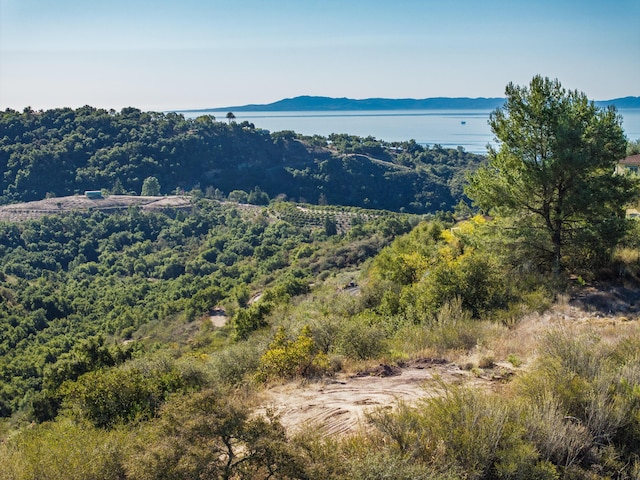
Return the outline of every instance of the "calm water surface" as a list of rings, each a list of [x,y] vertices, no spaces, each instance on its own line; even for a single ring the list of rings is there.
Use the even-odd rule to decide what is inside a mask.
[[[404,141],[412,139],[421,144],[428,145],[439,144],[444,147],[453,148],[461,146],[467,151],[477,153],[486,153],[487,144],[496,145],[488,123],[490,110],[431,110],[405,111],[364,111],[314,112],[234,112],[237,122],[249,121],[257,127],[271,131],[291,130],[304,135],[318,135],[327,136],[332,133],[345,133],[364,137],[371,136],[384,141]],[[622,115],[625,134],[630,141],[640,139],[640,109],[622,109],[618,112]],[[182,112],[188,119],[202,115],[202,112]],[[219,121],[225,121],[226,112],[213,112]]]

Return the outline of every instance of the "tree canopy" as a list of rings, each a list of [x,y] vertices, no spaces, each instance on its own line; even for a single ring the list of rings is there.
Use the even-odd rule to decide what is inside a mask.
[[[565,250],[572,249],[594,265],[605,258],[626,230],[625,207],[637,194],[637,182],[628,177],[614,174],[615,163],[624,157],[627,142],[621,124],[621,118],[613,107],[599,109],[582,92],[565,90],[558,81],[536,75],[527,87],[518,86],[511,83],[506,87],[506,104],[491,114],[490,125],[499,142],[498,150],[490,148],[488,162],[471,177],[466,193],[482,209],[500,212],[516,219],[516,230],[532,251],[538,252],[540,260],[558,273],[563,269]]]
[[[156,196],[160,194],[160,185],[158,179],[152,176],[146,178],[143,183],[142,188],[141,195],[146,196]]]

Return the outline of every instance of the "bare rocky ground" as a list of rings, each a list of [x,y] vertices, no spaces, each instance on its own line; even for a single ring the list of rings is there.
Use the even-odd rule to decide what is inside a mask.
[[[573,332],[594,332],[606,341],[640,334],[640,290],[620,287],[607,289],[586,287],[573,297],[563,297],[548,311],[542,314],[532,314],[525,317],[514,327],[510,329],[496,327],[497,336],[487,344],[451,359],[421,357],[398,365],[376,365],[357,372],[343,372],[331,378],[314,381],[295,381],[273,386],[263,392],[262,409],[271,409],[278,413],[283,424],[290,432],[320,431],[325,435],[353,433],[365,425],[366,413],[378,408],[392,408],[399,402],[412,404],[423,398],[439,394],[443,384],[460,385],[497,391],[508,387],[510,381],[534,363],[538,339],[552,329],[569,329]],[[477,368],[483,355],[495,358],[495,362],[485,368]],[[522,361],[522,365],[515,367],[505,360],[509,354],[516,354]]]
[[[320,429],[324,435],[352,433],[362,427],[366,413],[376,408],[390,408],[399,401],[411,403],[438,392],[437,382],[444,382],[449,384],[486,385],[502,382],[509,375],[488,373],[485,375],[477,376],[443,359],[419,358],[400,366],[393,366],[384,364],[352,374],[341,374],[335,377],[315,382],[298,383],[293,382],[273,387],[266,391],[263,405],[278,412],[283,425],[291,432],[302,431],[306,429]]]
[[[20,221],[38,218],[44,216],[76,211],[81,212],[89,212],[93,210],[113,211],[126,209],[133,206],[138,206],[144,210],[156,210],[189,208],[191,204],[189,197],[183,196],[144,196],[122,195],[110,195],[100,199],[90,199],[81,194],[72,196],[59,197],[24,203],[4,205],[0,206],[0,220],[11,221]]]

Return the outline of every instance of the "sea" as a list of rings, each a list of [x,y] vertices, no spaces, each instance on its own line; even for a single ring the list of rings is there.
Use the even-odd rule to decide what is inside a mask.
[[[488,124],[490,110],[386,110],[384,111],[322,111],[306,112],[302,111],[256,112],[234,112],[236,122],[240,123],[246,121],[271,132],[291,130],[297,133],[310,136],[315,135],[327,136],[333,133],[342,133],[364,137],[371,136],[377,139],[389,142],[414,140],[419,144],[431,146],[437,144],[446,148],[462,147],[465,151],[481,154],[486,154],[488,145],[498,146]],[[628,140],[640,140],[640,109],[619,109],[618,113],[623,117],[623,127]],[[180,112],[187,118],[194,118],[205,113],[201,111]],[[226,112],[205,112],[214,116],[220,121],[226,121]]]

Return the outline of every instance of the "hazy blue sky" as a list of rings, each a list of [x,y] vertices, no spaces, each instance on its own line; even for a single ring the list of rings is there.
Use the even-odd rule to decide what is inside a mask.
[[[598,100],[640,94],[640,0],[439,0],[179,0],[0,0],[0,108],[45,108],[88,105],[119,109],[127,105],[149,110],[200,108],[269,102],[299,95],[316,95],[357,98],[377,97],[400,98],[503,96],[506,83],[526,84],[536,74],[559,79],[565,87],[585,92],[590,99]]]

